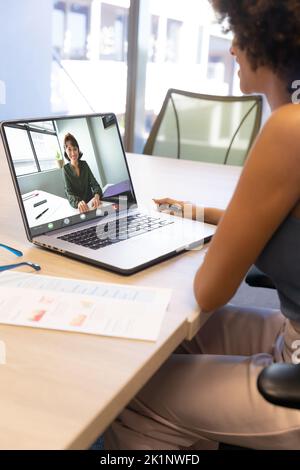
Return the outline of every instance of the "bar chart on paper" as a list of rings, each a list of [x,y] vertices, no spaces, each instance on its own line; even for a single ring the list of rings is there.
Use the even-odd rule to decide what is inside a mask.
[[[159,335],[164,316],[171,298],[171,290],[167,289],[145,288],[76,280],[19,273],[7,273],[0,276],[0,323],[11,325],[58,330],[115,337],[130,338],[139,340],[156,341]]]

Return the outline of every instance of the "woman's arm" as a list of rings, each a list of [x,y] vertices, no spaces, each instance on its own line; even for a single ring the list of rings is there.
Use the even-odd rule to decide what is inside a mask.
[[[205,208],[204,211],[204,221],[209,224],[216,225],[218,225],[220,222],[225,212],[225,211],[220,209],[214,208]]]
[[[66,167],[64,167],[64,175],[65,189],[65,193],[70,204],[73,208],[77,209],[79,204],[81,200],[74,192],[72,186],[72,182],[66,170]]]
[[[77,209],[79,204],[81,201],[79,197],[69,192],[66,192],[67,197],[70,204],[73,208]]]
[[[251,265],[255,262],[274,233],[296,205],[300,198],[300,140],[299,136],[300,120],[300,109],[292,104],[281,108],[272,115],[255,144],[249,156],[238,185],[230,204],[222,219],[208,251],[204,262],[197,274],[194,283],[195,296],[202,310],[209,312],[227,303],[233,296]]]

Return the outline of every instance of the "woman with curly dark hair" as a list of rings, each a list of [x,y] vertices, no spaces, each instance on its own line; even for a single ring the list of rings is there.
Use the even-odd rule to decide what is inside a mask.
[[[106,448],[133,449],[217,449],[219,442],[256,449],[300,449],[300,411],[273,406],[263,399],[257,389],[257,378],[262,369],[273,362],[293,363],[298,360],[295,349],[300,337],[300,108],[292,103],[295,81],[300,80],[300,0],[213,0],[212,4],[222,20],[226,20],[235,37],[231,50],[240,66],[241,89],[245,93],[264,93],[272,110],[271,116],[258,137],[251,151],[234,195],[226,211],[205,208],[205,218],[207,222],[218,224],[218,228],[203,263],[194,279],[194,293],[201,310],[207,313],[208,319],[193,341],[185,344],[162,367],[112,425],[106,434],[105,441]],[[277,289],[281,306],[280,310],[234,307],[228,304],[253,263],[271,278]],[[157,205],[167,202],[183,204],[183,201],[157,200]]]

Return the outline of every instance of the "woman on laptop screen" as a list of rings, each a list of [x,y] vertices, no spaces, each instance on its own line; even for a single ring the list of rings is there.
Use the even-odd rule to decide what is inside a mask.
[[[77,209],[82,213],[97,209],[100,207],[101,203],[102,191],[100,186],[94,176],[87,162],[81,160],[83,154],[80,150],[79,145],[76,139],[72,134],[69,133],[65,135],[64,142],[64,156],[70,162],[64,166],[64,171],[65,189],[67,197],[71,206]]]
[[[250,152],[232,200],[226,210],[205,209],[205,221],[217,224],[218,228],[204,260],[194,279],[194,294],[200,310],[207,313],[207,321],[191,342],[186,342],[172,355],[110,427],[105,436],[105,449],[148,450],[217,449],[220,443],[253,449],[300,450],[300,411],[272,405],[261,396],[257,387],[257,378],[263,369],[274,362],[299,363],[300,310],[300,108],[293,103],[299,103],[300,55],[300,0],[212,0],[213,6],[232,31],[234,38],[230,51],[240,67],[239,75],[242,93],[260,93],[266,96],[272,112]],[[253,263],[269,276],[277,290],[280,301],[280,309],[260,308],[250,304],[241,308],[229,304]],[[166,204],[183,206],[183,201],[155,200],[159,207]]]

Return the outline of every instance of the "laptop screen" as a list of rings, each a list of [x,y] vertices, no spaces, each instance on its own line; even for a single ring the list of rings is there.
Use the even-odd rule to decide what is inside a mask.
[[[81,116],[34,121],[8,122],[3,125],[4,138],[9,155],[10,166],[16,180],[20,199],[30,232],[32,237],[101,217],[119,209],[121,200],[122,208],[137,204],[122,144],[116,117],[112,114]]]

